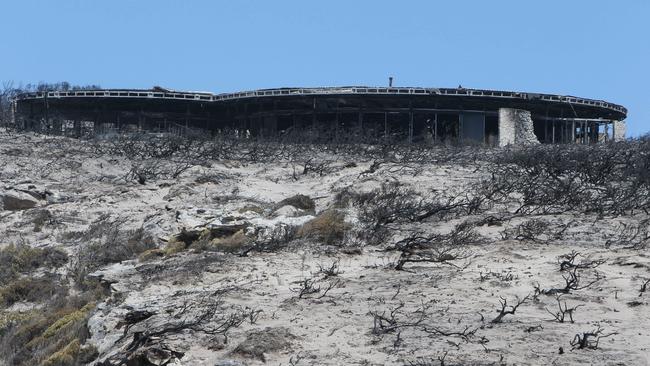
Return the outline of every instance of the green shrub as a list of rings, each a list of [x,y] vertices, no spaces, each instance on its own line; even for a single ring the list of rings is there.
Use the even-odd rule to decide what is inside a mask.
[[[39,311],[29,312],[20,317],[16,317],[0,334],[0,349],[7,350],[12,350],[12,354],[7,354],[4,360],[13,365],[35,365],[39,364],[58,365],[76,365],[77,355],[79,351],[73,344],[81,344],[88,338],[87,321],[94,306],[91,302],[80,308],[73,307],[78,299],[74,297],[61,302],[55,302]]]
[[[87,322],[94,308],[94,302],[86,302],[96,297],[98,293],[91,292],[78,296],[68,297],[53,301],[38,311],[32,311],[19,315],[14,315],[10,321],[5,324],[4,328],[0,328],[0,350],[12,350],[12,354],[7,354],[4,360],[13,365],[35,365],[39,364],[58,365],[75,365],[89,362],[98,355],[95,348],[89,345],[79,348],[73,344],[82,345],[89,336]]]

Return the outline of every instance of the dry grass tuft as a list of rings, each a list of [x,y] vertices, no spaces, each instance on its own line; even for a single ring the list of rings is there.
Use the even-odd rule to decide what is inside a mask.
[[[63,348],[53,354],[45,360],[42,364],[44,366],[72,366],[76,364],[76,360],[80,352],[80,343],[78,339],[74,339]]]
[[[175,240],[170,240],[167,244],[165,248],[162,250],[165,256],[169,256],[183,251],[187,248],[187,244],[181,241]]]
[[[54,336],[65,330],[70,328],[75,325],[85,320],[89,313],[94,309],[95,305],[94,303],[88,303],[84,307],[64,316],[56,321],[45,330],[42,335],[45,338],[49,338]]]
[[[169,256],[183,251],[187,249],[192,249],[198,251],[214,251],[235,252],[253,241],[245,235],[244,231],[246,227],[243,225],[226,225],[206,228],[199,230],[183,230],[179,233],[171,237],[166,247],[160,251],[149,251],[141,257],[141,260],[150,260],[162,256]]]
[[[154,248],[156,249],[150,249],[143,252],[138,256],[138,260],[141,262],[145,262],[153,260],[164,257],[166,254],[166,250],[164,249]]]
[[[251,244],[252,240],[245,234],[243,229],[242,229],[227,237],[213,239],[210,243],[210,246],[212,250],[227,252],[238,252],[246,246]]]
[[[345,222],[345,214],[339,210],[330,209],[323,212],[313,219],[307,222],[299,228],[296,234],[298,238],[304,238],[315,239],[329,245],[334,245],[341,244],[346,232],[351,229],[351,225]]]

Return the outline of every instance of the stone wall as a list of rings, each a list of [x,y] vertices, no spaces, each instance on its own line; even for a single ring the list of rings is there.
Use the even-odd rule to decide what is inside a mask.
[[[534,133],[533,122],[530,111],[510,108],[499,108],[499,146],[504,146],[512,144],[523,145],[538,144],[539,142],[535,134]]]
[[[626,122],[624,121],[614,121],[613,124],[613,140],[616,141],[623,141],[625,140],[626,128]]]

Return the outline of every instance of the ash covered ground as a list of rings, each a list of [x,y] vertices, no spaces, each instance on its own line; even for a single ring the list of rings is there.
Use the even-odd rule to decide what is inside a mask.
[[[646,365],[650,360],[650,258],[648,254],[650,215],[650,141],[643,139],[612,144],[504,148],[282,144],[278,142],[191,139],[159,135],[115,135],[89,140],[2,131],[0,135],[0,176],[3,207],[0,216],[0,365],[441,365]]]

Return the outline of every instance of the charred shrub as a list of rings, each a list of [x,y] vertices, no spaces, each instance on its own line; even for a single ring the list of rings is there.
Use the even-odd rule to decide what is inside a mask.
[[[154,182],[160,179],[176,179],[183,173],[195,165],[191,162],[177,161],[170,161],[149,160],[145,161],[140,161],[132,163],[131,169],[127,173],[124,178],[127,181],[132,181],[143,185],[149,182]]]
[[[554,214],[572,211],[612,216],[631,214],[637,211],[648,213],[650,209],[650,140],[639,139],[631,141],[607,144],[586,145],[543,145],[504,152],[495,158],[489,168],[492,177],[484,181],[483,185],[493,199],[502,203],[517,202],[516,212],[524,214]]]
[[[543,243],[547,243],[554,240],[560,240],[565,236],[566,232],[571,226],[573,222],[563,223],[553,223],[547,220],[536,218],[532,218],[514,226],[506,229],[501,234],[502,238],[506,240],[529,241]]]
[[[629,249],[645,249],[650,243],[650,218],[648,219],[644,219],[635,223],[621,223],[616,227],[615,232],[606,242],[606,247],[621,247]]]
[[[0,325],[0,347],[3,351],[3,360],[12,365],[62,365],[71,366],[85,364],[93,360],[97,354],[96,350],[92,345],[84,344],[89,336],[87,322],[94,308],[94,303],[91,296],[75,296],[60,298],[50,302],[42,310],[27,312]]]
[[[285,199],[277,203],[277,208],[287,205],[293,206],[293,207],[304,210],[311,211],[315,210],[315,203],[313,199],[305,195],[299,194]]]
[[[112,219],[108,216],[104,216],[91,225],[87,231],[67,234],[66,239],[74,238],[82,245],[72,260],[71,271],[73,278],[78,285],[84,286],[87,274],[105,265],[135,258],[139,254],[145,251],[156,247],[154,239],[141,228],[133,230],[123,228],[125,219]]]
[[[35,211],[33,220],[34,226],[34,232],[41,232],[44,226],[46,226],[57,222],[49,210],[41,209]]]
[[[58,249],[49,247],[41,248],[35,248],[22,244],[16,245],[12,244],[0,250],[0,283],[6,283],[15,278],[22,273],[28,273],[38,268],[44,267],[47,268],[57,268],[63,266],[68,260],[67,254]]]
[[[375,229],[388,224],[404,222],[421,222],[429,218],[435,217],[441,219],[460,214],[466,211],[467,201],[461,198],[453,197],[448,198],[428,197],[423,197],[413,189],[405,187],[398,183],[384,184],[379,188],[370,192],[354,195],[348,198],[339,195],[340,200],[345,199],[349,200],[359,207],[359,220],[367,226]]]
[[[447,264],[455,266],[454,261],[468,259],[472,254],[467,245],[476,243],[480,241],[481,237],[474,229],[471,224],[463,223],[455,226],[451,232],[445,234],[437,233],[430,234],[420,233],[413,233],[398,241],[386,249],[388,251],[398,251],[400,255],[394,268],[401,271],[407,263],[419,263],[423,262]]]
[[[0,306],[7,307],[12,305],[17,302],[35,302],[42,303],[49,299],[57,293],[62,291],[62,288],[59,284],[60,280],[54,276],[47,276],[40,278],[36,278],[28,277],[17,279],[0,288]]]

